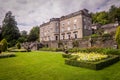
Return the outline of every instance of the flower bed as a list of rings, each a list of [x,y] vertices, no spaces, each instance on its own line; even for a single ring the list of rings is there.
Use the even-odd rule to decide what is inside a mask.
[[[75,56],[77,56],[77,60],[80,61],[97,61],[110,57],[108,55],[96,53],[93,52],[88,54],[89,53],[82,53],[78,52],[80,53],[74,53],[70,55]]]
[[[82,67],[91,69],[98,70],[103,69],[103,68],[115,63],[118,61],[119,61],[119,56],[117,55],[109,55],[96,53],[91,52],[93,53],[78,53],[66,54],[68,55],[63,54],[63,56],[65,59],[65,64],[66,64],[74,66]]]

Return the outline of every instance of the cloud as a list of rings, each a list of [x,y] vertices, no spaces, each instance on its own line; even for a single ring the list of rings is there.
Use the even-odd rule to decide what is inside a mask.
[[[18,21],[18,26],[21,31],[23,30],[27,30],[28,31],[34,26],[42,24],[44,22],[49,21],[50,18],[56,17],[60,17],[64,15],[66,15],[73,12],[80,10],[84,8],[88,9],[91,12],[95,12],[104,10],[108,10],[111,5],[114,5],[119,6],[120,4],[120,0],[0,0],[0,24],[1,24],[5,14],[8,11],[12,11],[15,16],[17,23]]]

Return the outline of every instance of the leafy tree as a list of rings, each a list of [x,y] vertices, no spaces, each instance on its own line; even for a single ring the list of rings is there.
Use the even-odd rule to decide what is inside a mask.
[[[115,39],[118,45],[118,48],[120,48],[120,27],[119,25],[116,31],[115,38]]]
[[[35,27],[33,27],[30,32],[28,36],[28,41],[35,41],[39,39],[39,27],[37,26]]]
[[[14,46],[16,43],[17,38],[18,39],[20,35],[19,30],[17,26],[17,21],[16,23],[15,18],[16,17],[12,16],[12,12],[10,11],[9,10],[6,14],[2,24],[2,38],[5,38],[8,42],[9,43],[9,47]]]
[[[25,31],[21,31],[21,34],[18,40],[18,42],[22,43],[27,41],[27,36],[28,38],[27,31],[23,30]]]
[[[109,22],[108,19],[108,13],[104,11],[103,12],[99,12],[95,14],[92,14],[92,17],[93,23],[98,23],[103,25],[108,23]]]
[[[7,50],[8,44],[6,40],[7,39],[3,39],[0,43],[2,44],[2,50],[3,52]]]

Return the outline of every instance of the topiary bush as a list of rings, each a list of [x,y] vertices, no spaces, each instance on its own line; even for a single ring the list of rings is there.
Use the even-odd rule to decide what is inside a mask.
[[[1,42],[2,46],[2,51],[5,52],[7,50],[8,44],[6,40],[7,39],[3,39]]]

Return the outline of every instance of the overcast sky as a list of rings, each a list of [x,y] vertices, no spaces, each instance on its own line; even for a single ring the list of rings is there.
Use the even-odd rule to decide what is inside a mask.
[[[56,17],[60,17],[64,15],[66,15],[73,12],[86,8],[87,9],[91,12],[96,12],[106,10],[108,10],[111,5],[114,5],[119,6],[120,4],[120,0],[0,0],[0,26],[1,24],[6,12],[8,11],[12,11],[13,15],[15,15],[15,18],[18,24],[18,29],[19,27],[20,31],[24,30],[28,31],[34,26],[42,24],[44,22],[49,21],[50,18]]]

